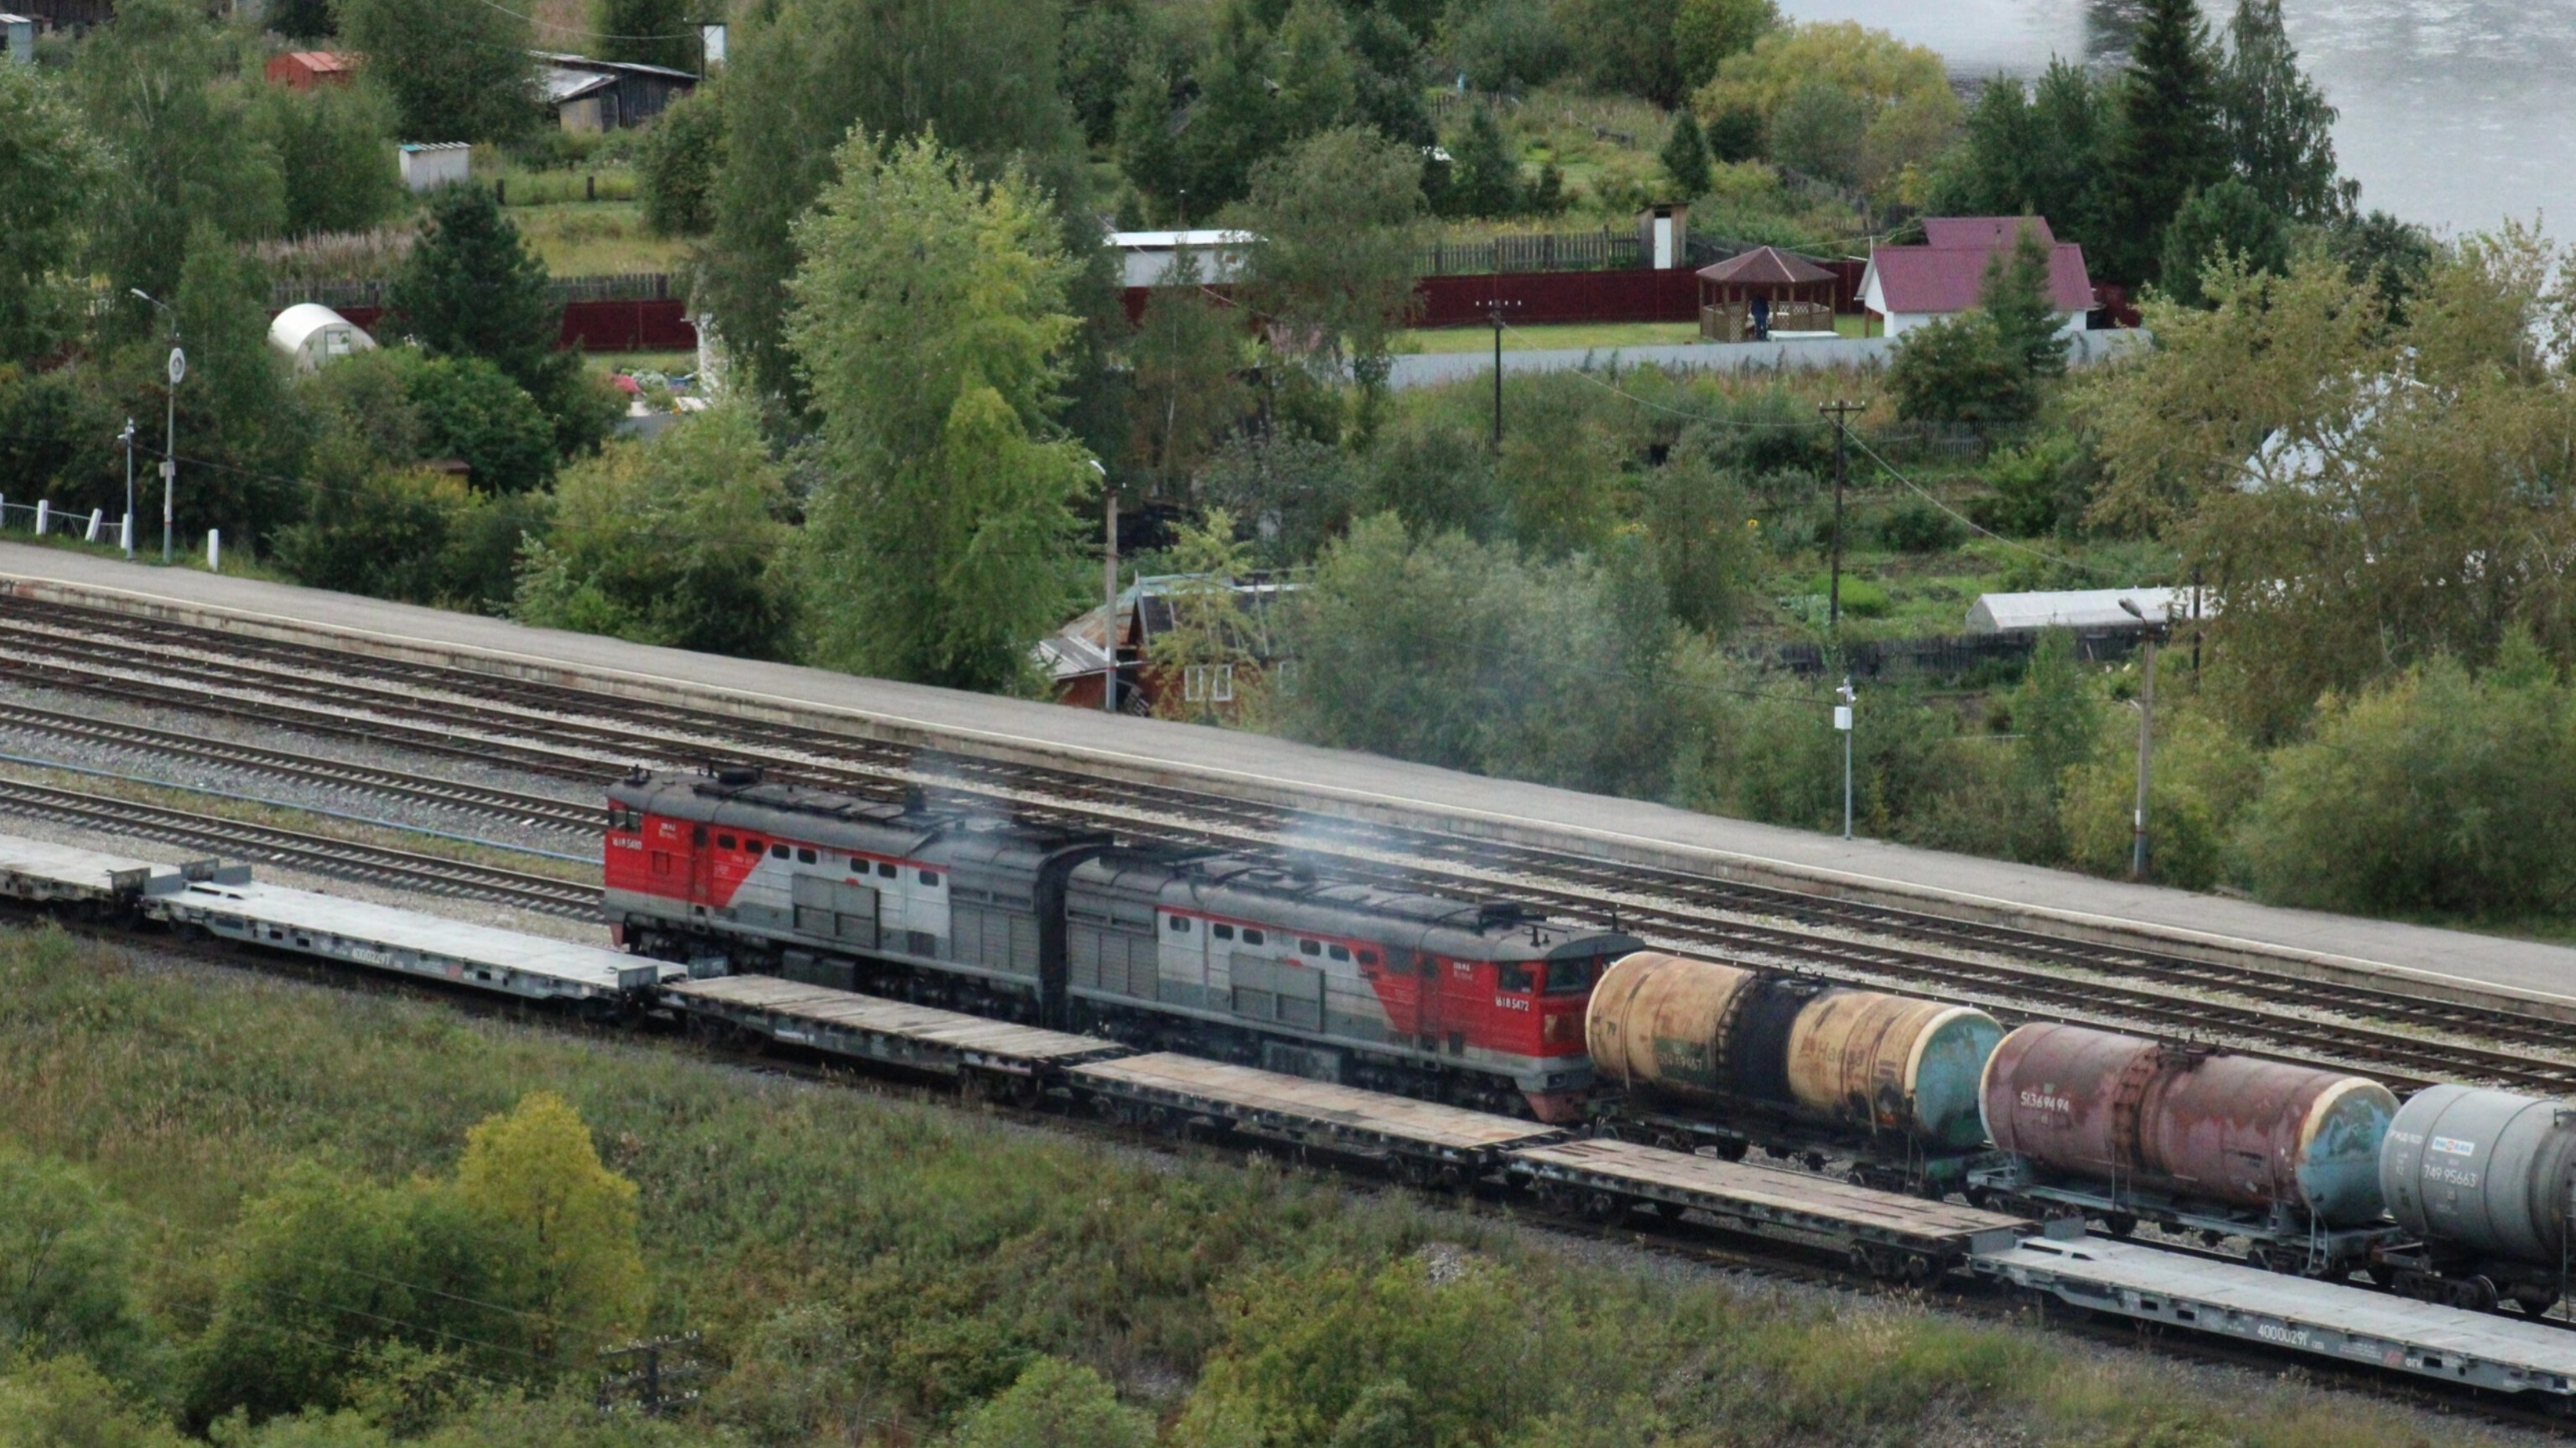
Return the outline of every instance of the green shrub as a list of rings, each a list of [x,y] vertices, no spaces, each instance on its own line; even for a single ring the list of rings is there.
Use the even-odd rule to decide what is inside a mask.
[[[2448,912],[2495,919],[2566,910],[2576,903],[2576,852],[2565,848],[2565,821],[2576,816],[2576,714],[2567,689],[2523,636],[2514,637],[2496,667],[2478,678],[2456,663],[2442,659],[2322,708],[2312,739],[2284,747],[2273,756],[2263,796],[2246,824],[2244,844],[2256,890],[2279,903],[2374,913]]]
[[[1880,517],[1875,532],[1883,546],[1904,553],[1929,553],[1945,551],[1959,546],[1968,536],[1966,528],[1948,512],[1926,499],[1908,498]]]
[[[661,236],[701,236],[713,229],[712,188],[723,157],[723,111],[713,93],[676,99],[642,135],[637,163],[642,199],[642,216],[647,229]]]

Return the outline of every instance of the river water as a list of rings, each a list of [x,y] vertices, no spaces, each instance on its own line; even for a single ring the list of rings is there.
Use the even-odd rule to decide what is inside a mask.
[[[2362,182],[2362,203],[2454,235],[2493,228],[2506,218],[2539,219],[2553,236],[2567,237],[2576,203],[2576,0],[2283,0],[2285,25],[2305,67],[2342,113],[2334,135],[2343,171]],[[2126,54],[2135,11],[2118,0],[1782,0],[1783,11],[1798,20],[1855,20],[1941,52],[1956,76],[2035,75],[2056,55],[2114,65]],[[2215,28],[2233,12],[2233,0],[2201,0]]]

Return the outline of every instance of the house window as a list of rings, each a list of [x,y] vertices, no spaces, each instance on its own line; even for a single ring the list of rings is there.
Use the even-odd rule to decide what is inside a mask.
[[[1184,668],[1184,695],[1186,701],[1222,703],[1234,701],[1233,664],[1213,665],[1189,665]]]

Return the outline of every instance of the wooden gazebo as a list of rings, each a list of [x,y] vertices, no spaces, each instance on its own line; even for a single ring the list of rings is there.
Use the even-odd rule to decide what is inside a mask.
[[[1701,335],[1704,340],[1734,342],[1766,339],[1774,331],[1832,331],[1834,274],[1798,257],[1768,245],[1699,269]]]

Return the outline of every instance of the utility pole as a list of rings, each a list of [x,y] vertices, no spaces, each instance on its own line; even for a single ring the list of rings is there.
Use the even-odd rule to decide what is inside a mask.
[[[176,468],[175,431],[175,393],[186,372],[186,361],[181,349],[178,319],[173,309],[138,288],[131,288],[131,294],[161,311],[169,321],[171,348],[167,364],[168,382],[165,451],[161,466],[165,489],[163,513],[163,563],[171,562]]]
[[[1104,605],[1103,644],[1107,665],[1104,677],[1102,710],[1115,714],[1117,710],[1118,668],[1117,648],[1118,538],[1119,491],[1109,480],[1105,468],[1094,458],[1090,464],[1101,479],[1104,490]]]
[[[1834,709],[1835,728],[1843,735],[1844,790],[1843,837],[1847,842],[1853,838],[1853,788],[1852,739],[1856,693],[1850,678],[1847,674],[1835,694],[1841,701]]]
[[[1498,454],[1502,443],[1502,402],[1504,309],[1518,304],[1499,298],[1490,298],[1485,303],[1493,330],[1492,415],[1491,446]]]
[[[2123,596],[2118,602],[2122,610],[2139,619],[2144,626],[2142,637],[2142,667],[2136,795],[2133,816],[2133,846],[2131,879],[2143,881],[2148,874],[2148,812],[2150,799],[2153,696],[2157,646],[2161,633],[2170,626],[2169,616],[2163,623],[2147,620],[2141,608],[2132,600]]]
[[[1838,635],[1839,617],[1839,586],[1844,544],[1844,495],[1847,478],[1846,433],[1845,416],[1861,408],[1846,401],[1818,405],[1820,414],[1832,416],[1835,433],[1833,529],[1829,583],[1829,631]]]

